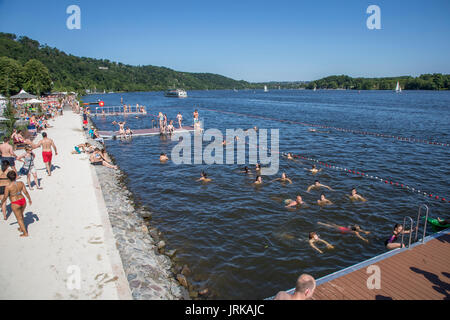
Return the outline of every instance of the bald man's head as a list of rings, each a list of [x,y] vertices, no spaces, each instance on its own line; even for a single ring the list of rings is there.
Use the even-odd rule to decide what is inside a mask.
[[[307,274],[302,274],[297,280],[295,292],[301,294],[302,294],[307,298],[311,298],[314,292],[316,285],[315,279],[311,276]]]

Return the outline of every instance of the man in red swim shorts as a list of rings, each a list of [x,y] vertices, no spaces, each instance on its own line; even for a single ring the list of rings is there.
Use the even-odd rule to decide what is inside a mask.
[[[55,155],[58,155],[56,146],[55,145],[53,141],[53,140],[48,138],[46,132],[43,132],[42,135],[43,139],[37,144],[33,145],[33,149],[37,148],[41,146],[42,146],[42,157],[47,169],[48,176],[51,176],[52,162],[52,146],[55,152]]]

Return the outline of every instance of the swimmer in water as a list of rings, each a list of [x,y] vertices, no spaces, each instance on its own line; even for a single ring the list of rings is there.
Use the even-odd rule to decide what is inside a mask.
[[[316,165],[312,165],[312,168],[308,170],[314,175],[318,173],[318,172],[322,171],[322,169],[318,169],[317,170]]]
[[[243,170],[239,172],[249,174],[251,175],[252,174],[250,170],[246,165]]]
[[[259,174],[256,178],[255,182],[253,183],[256,185],[261,185],[262,183],[262,178]]]
[[[315,183],[312,185],[308,187],[307,192],[308,192],[312,189],[318,189],[322,187],[325,188],[329,189],[330,191],[334,191],[333,189],[328,186],[324,185],[319,182],[319,180],[315,180]]]
[[[290,160],[294,160],[294,158],[292,154],[293,153],[288,153],[287,155],[287,159]]]
[[[283,202],[287,205],[285,207],[287,208],[297,206],[303,205],[307,204],[303,201],[301,196],[299,195],[297,195],[296,200],[287,199]]]
[[[316,250],[320,253],[321,253],[322,255],[323,251],[316,247],[315,243],[317,242],[321,242],[325,244],[326,245],[328,249],[332,249],[335,247],[331,245],[331,244],[324,240],[319,238],[319,237],[316,232],[310,232],[309,235],[309,243],[312,248]]]
[[[261,168],[260,164],[256,164],[255,167],[255,171],[260,171],[261,169]]]
[[[353,201],[361,201],[363,202],[368,201],[366,199],[357,193],[356,188],[353,188],[351,191],[351,195],[349,195],[349,198]]]
[[[343,233],[352,233],[362,240],[368,243],[369,241],[360,235],[360,233],[371,234],[369,233],[371,232],[362,230],[359,225],[355,224],[356,225],[346,227],[342,226],[339,226],[333,223],[329,224],[320,222],[318,222],[318,224],[334,229],[335,229]]]
[[[385,240],[385,245],[388,250],[391,250],[400,248],[404,248],[405,246],[404,244],[397,242],[399,236],[403,234],[408,234],[412,232],[413,232],[412,227],[411,230],[404,230],[403,225],[401,224],[395,224],[392,236],[389,239]],[[416,231],[418,228],[418,226],[416,226]]]
[[[201,173],[201,178],[200,178],[195,181],[209,182],[213,180],[209,178],[208,178],[206,173],[203,170]]]
[[[317,204],[320,206],[328,205],[332,205],[333,204],[330,200],[326,199],[325,195],[322,193],[319,200],[317,200]]]
[[[288,178],[286,174],[283,172],[281,176],[281,178],[277,178],[271,181],[271,182],[278,181],[278,180],[282,182],[289,182],[289,184],[292,184],[292,180]]]
[[[169,160],[168,156],[164,153],[161,153],[160,156],[160,162],[165,162]]]

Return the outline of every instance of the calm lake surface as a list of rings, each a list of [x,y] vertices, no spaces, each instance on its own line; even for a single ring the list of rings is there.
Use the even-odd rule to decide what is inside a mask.
[[[244,165],[191,165],[159,164],[159,153],[164,152],[169,155],[176,142],[159,136],[134,138],[130,141],[111,140],[106,142],[107,149],[130,179],[129,187],[140,203],[147,206],[153,213],[152,223],[162,231],[169,249],[178,249],[177,258],[180,263],[188,265],[192,272],[189,280],[196,285],[209,288],[215,299],[261,299],[293,287],[299,274],[308,273],[318,278],[385,252],[384,240],[389,237],[395,223],[402,223],[405,215],[416,217],[419,204],[429,205],[433,217],[449,218],[450,205],[374,180],[326,168],[314,176],[306,169],[313,164],[309,161],[292,162],[280,157],[280,172],[275,176],[263,176],[263,186],[255,188],[252,184],[256,175],[248,176],[238,171]],[[144,104],[152,115],[161,111],[174,121],[178,111],[182,113],[185,124],[192,125],[192,113],[197,107],[205,128],[232,129],[254,127],[280,130],[280,152],[290,152],[395,181],[450,199],[450,147],[398,141],[394,139],[343,132],[331,129],[317,129],[323,132],[312,132],[305,126],[203,110],[206,108],[378,133],[450,143],[450,92],[403,91],[400,95],[390,91],[345,91],[275,90],[265,93],[261,90],[238,91],[218,91],[189,91],[186,99],[165,98],[161,92],[91,95],[84,97],[85,102],[104,100],[106,106],[119,105],[121,96],[128,105]],[[351,235],[342,234],[319,225],[318,221],[346,226],[356,224],[371,232],[366,243]],[[320,254],[310,247],[307,240],[309,231],[315,231],[336,248]],[[335,204],[322,208],[315,204],[322,190],[305,192],[316,179],[336,190],[323,192]],[[132,129],[151,127],[153,116],[148,115],[137,119],[130,115],[125,120]],[[299,192],[309,207],[287,210],[280,199],[294,198]],[[112,130],[112,120],[123,120],[123,117],[92,118],[100,130]],[[352,203],[346,196],[354,186],[368,201],[364,203]],[[292,179],[293,184],[267,183],[283,173]],[[214,180],[207,184],[196,183],[203,169]]]

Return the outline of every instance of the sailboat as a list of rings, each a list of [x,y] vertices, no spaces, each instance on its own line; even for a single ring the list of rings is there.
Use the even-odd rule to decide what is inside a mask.
[[[268,92],[267,86],[265,84],[264,88],[264,92]]]
[[[398,80],[395,91],[397,92],[395,93],[401,93],[402,92],[401,88],[399,84],[399,82]]]
[[[318,90],[316,88],[316,85],[313,90],[314,91]]]

